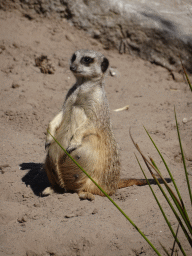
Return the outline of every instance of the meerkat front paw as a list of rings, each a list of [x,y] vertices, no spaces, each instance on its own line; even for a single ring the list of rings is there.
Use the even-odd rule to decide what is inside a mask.
[[[66,148],[68,149],[66,149],[69,154],[73,151],[80,147],[81,145],[81,141],[80,141],[75,138],[73,137],[75,136],[72,136],[70,142],[69,146]]]
[[[81,144],[73,143],[71,143],[67,148],[66,150],[69,154],[78,148]]]
[[[49,147],[52,141],[47,141],[46,139],[45,146],[45,150]]]
[[[47,149],[54,140],[50,134],[48,133],[47,133],[45,145],[45,149]]]
[[[49,147],[51,143],[49,142],[45,142],[45,150]]]

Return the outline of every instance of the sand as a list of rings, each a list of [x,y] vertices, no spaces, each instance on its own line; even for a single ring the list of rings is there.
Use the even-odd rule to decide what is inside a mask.
[[[191,219],[192,213],[180,153],[174,117],[174,107],[175,105],[186,156],[190,182],[192,181],[192,132],[191,128],[192,122],[182,123],[183,118],[190,118],[192,114],[192,95],[181,74],[171,73],[163,68],[129,55],[121,55],[115,50],[104,50],[103,46],[84,32],[76,29],[65,20],[57,20],[53,18],[42,18],[37,15],[25,16],[17,10],[5,11],[0,10],[0,143],[0,255],[56,256],[71,255],[155,255],[155,253],[137,231],[120,213],[107,198],[96,196],[94,201],[81,201],[76,193],[55,194],[47,197],[40,197],[41,191],[49,184],[43,169],[43,165],[46,154],[45,147],[45,135],[48,124],[61,109],[66,93],[75,81],[69,69],[69,59],[75,50],[85,48],[100,51],[110,60],[110,66],[115,70],[116,76],[107,76],[106,81],[106,90],[110,106],[113,128],[120,150],[122,167],[121,172],[121,177],[144,178],[134,154],[135,152],[144,166],[130,138],[129,133],[130,126],[133,137],[145,154],[154,158],[164,176],[168,177],[167,171],[149,139],[143,127],[145,126],[164,156],[171,169],[185,202]],[[112,197],[116,202],[160,251],[164,255],[160,242],[170,251],[173,244],[173,239],[148,186],[139,187],[135,186],[118,190]],[[177,230],[177,222],[159,190],[157,185],[152,185],[169,218],[174,230]],[[35,59],[43,55],[47,57],[54,74],[44,74],[35,63]],[[179,237],[188,254],[191,255],[189,247],[181,230],[179,230]],[[118,112],[113,110],[128,105],[130,109]],[[145,169],[148,177],[151,175]]]

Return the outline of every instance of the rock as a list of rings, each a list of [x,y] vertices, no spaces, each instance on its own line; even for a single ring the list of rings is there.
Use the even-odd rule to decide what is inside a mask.
[[[92,1],[74,0],[67,0],[62,2],[67,6],[68,12],[74,25],[85,30],[95,38],[95,30],[100,31],[99,40],[104,44],[106,49],[114,48],[118,49],[121,53],[128,53],[139,56],[144,59],[148,60],[153,63],[163,66],[170,70],[175,70],[180,64],[179,54],[180,55],[188,71],[192,72],[192,62],[190,57],[192,53],[192,37],[190,27],[192,24],[192,20],[188,8],[189,4],[177,5],[169,1],[163,3],[159,0],[143,2],[129,0],[113,0],[109,1],[105,0]]]
[[[26,217],[24,216],[22,217],[17,219],[17,220],[19,223],[23,223],[27,221]]]
[[[138,0],[94,0],[90,1],[86,0],[50,0],[46,1],[40,0],[22,1],[16,0],[11,4],[18,8],[19,3],[24,9],[28,7],[29,11],[33,9],[37,12],[46,16],[53,14],[62,18],[65,17],[77,27],[83,29],[93,37],[98,39],[104,46],[105,49],[109,49],[114,48],[118,49],[120,53],[127,53],[138,56],[144,59],[167,68],[169,70],[177,70],[181,67],[180,60],[180,56],[188,72],[192,73],[192,35],[191,30],[192,24],[190,0],[178,4],[174,1],[168,0],[163,2],[159,0],[142,1]],[[2,8],[6,8],[6,3],[4,3]]]
[[[3,164],[5,165],[0,165],[0,173],[3,174],[5,173],[4,168],[11,167],[7,164]]]
[[[109,73],[112,77],[117,75],[116,71],[112,68],[110,68],[109,71]]]
[[[36,57],[35,59],[35,63],[37,67],[39,67],[41,72],[45,74],[54,74],[55,72],[55,68],[52,63],[50,59],[47,56],[43,55],[39,56],[41,57]]]
[[[93,215],[98,213],[98,209],[95,208],[92,212],[92,216]]]
[[[12,86],[12,88],[16,89],[14,88],[19,88],[20,86],[20,85],[17,81],[13,81]]]
[[[26,13],[22,15],[24,16],[24,17],[31,21],[32,20],[35,18],[31,15]]]
[[[183,118],[182,122],[185,123],[189,122],[188,121],[188,119],[187,118]]]
[[[73,42],[75,40],[73,36],[74,35],[68,34],[65,35],[65,36],[68,41]]]
[[[184,78],[182,74],[177,72],[171,72],[171,75],[174,81],[179,82],[184,82]]]
[[[183,118],[182,122],[185,124],[186,123],[190,121],[192,121],[192,117],[188,118]]]
[[[64,68],[68,67],[68,62],[67,64],[66,60],[62,59],[59,59],[58,64],[60,67]]]
[[[0,54],[3,53],[4,50],[6,49],[4,45],[0,45]]]

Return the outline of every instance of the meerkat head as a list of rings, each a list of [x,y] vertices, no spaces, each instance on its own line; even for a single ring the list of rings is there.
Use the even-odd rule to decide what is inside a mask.
[[[72,55],[70,63],[70,70],[72,71],[74,75],[77,79],[79,78],[92,79],[96,78],[101,79],[104,75],[108,69],[109,63],[108,59],[104,57],[105,56],[100,53],[92,50],[78,50]]]

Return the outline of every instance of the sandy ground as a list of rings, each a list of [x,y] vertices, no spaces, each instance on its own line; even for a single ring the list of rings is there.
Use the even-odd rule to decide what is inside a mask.
[[[42,19],[38,16],[26,17],[15,10],[11,12],[0,11],[0,139],[1,143],[0,152],[0,172],[0,255],[29,255],[58,255],[156,255],[140,235],[109,201],[104,197],[96,196],[94,201],[80,201],[76,193],[54,194],[48,197],[39,197],[40,192],[47,186],[48,182],[42,167],[46,153],[44,148],[46,128],[48,124],[61,108],[67,91],[75,82],[69,70],[69,59],[75,50],[85,48],[101,51],[110,61],[111,66],[116,70],[117,76],[113,77],[109,75],[106,80],[106,90],[110,105],[112,122],[115,135],[120,147],[122,167],[121,177],[144,178],[134,155],[136,151],[129,136],[129,128],[132,127],[132,133],[134,138],[146,155],[152,156],[160,167],[165,177],[169,176],[142,127],[145,126],[159,147],[170,167],[189,211],[190,219],[192,216],[178,144],[174,118],[174,104],[176,108],[186,155],[190,181],[192,181],[192,142],[191,122],[182,123],[183,118],[190,118],[192,114],[192,95],[182,76],[175,74],[175,81],[167,70],[128,55],[121,55],[116,51],[105,51],[101,45],[86,34],[69,25],[66,20]],[[163,253],[159,241],[169,250],[172,246],[173,240],[169,231],[148,186],[140,187],[135,186],[119,190],[112,197],[126,213],[155,245]],[[35,64],[35,58],[43,55],[47,56],[55,69],[54,74],[43,74]],[[177,223],[156,185],[152,185],[169,217],[175,231],[177,227]],[[180,229],[179,236],[189,256],[192,255]],[[112,111],[129,104],[129,110],[120,112]]]

